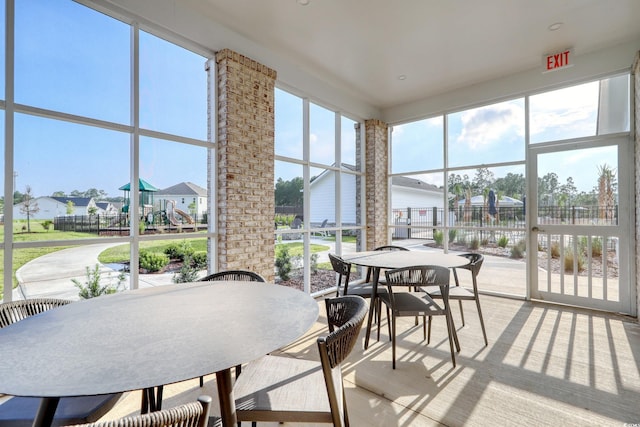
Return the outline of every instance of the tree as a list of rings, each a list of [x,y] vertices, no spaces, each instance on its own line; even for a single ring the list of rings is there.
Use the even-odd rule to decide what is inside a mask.
[[[493,185],[496,191],[501,191],[503,195],[519,199],[522,199],[522,197],[525,193],[525,188],[526,184],[525,179],[523,174],[516,174],[509,172],[503,177],[496,179]]]
[[[55,191],[52,195],[52,197],[66,197],[66,193],[63,191]]]
[[[99,209],[95,206],[90,206],[87,211],[88,211],[89,216],[92,216],[96,214],[98,210]]]
[[[67,215],[71,215],[74,213],[75,207],[75,203],[73,202],[74,201],[68,200],[66,204],[66,213]]]
[[[39,211],[38,202],[32,197],[32,191],[31,187],[27,184],[25,192],[23,196],[22,206],[20,208],[20,212],[26,215],[27,221],[27,232],[31,233],[30,232],[30,217]]]
[[[613,219],[614,215],[615,201],[615,193],[617,186],[615,169],[611,168],[606,163],[598,167],[598,199],[599,217],[600,219],[609,220]]]
[[[303,182],[302,177],[296,177],[289,181],[285,181],[281,178],[279,178],[275,186],[275,202],[276,206],[301,206],[303,203],[303,195],[302,191],[303,187]]]

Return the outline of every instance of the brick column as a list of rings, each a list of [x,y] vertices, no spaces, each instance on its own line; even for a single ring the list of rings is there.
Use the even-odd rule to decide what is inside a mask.
[[[218,270],[245,269],[260,273],[268,282],[274,280],[274,132],[274,94],[276,71],[235,52],[225,49],[216,54],[218,82],[217,130],[218,134],[217,165],[217,186]]]
[[[371,250],[376,247],[388,244],[388,210],[389,204],[388,197],[388,125],[379,120],[366,120],[365,125],[366,138],[365,151],[366,175],[366,210],[367,228],[366,249]]]

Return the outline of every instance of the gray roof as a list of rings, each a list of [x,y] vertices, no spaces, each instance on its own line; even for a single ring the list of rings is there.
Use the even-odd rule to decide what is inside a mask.
[[[195,184],[190,182],[182,182],[172,186],[158,191],[155,196],[164,195],[195,195],[203,197],[207,197],[207,191],[206,189]]]
[[[392,176],[392,185],[405,187],[419,189],[428,191],[443,192],[443,189],[439,188],[436,186],[417,179],[407,177],[403,176]]]
[[[63,204],[67,204],[69,200],[70,201],[77,207],[88,206],[92,198],[88,197],[53,197],[49,197]]]

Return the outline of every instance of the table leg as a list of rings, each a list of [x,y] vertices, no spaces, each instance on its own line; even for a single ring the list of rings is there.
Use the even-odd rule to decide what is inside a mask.
[[[39,408],[33,423],[33,427],[48,427],[52,425],[53,420],[60,398],[56,397],[51,397],[47,398],[42,398]]]
[[[216,372],[216,380],[219,398],[222,423],[224,427],[235,427],[237,422],[235,403],[235,400],[233,394],[233,387],[231,375],[231,369],[226,369],[222,371]]]
[[[368,348],[371,329],[372,318],[375,310],[376,305],[377,291],[378,279],[379,281],[380,268],[374,268],[373,276],[372,289],[368,318],[365,338],[364,349]]]

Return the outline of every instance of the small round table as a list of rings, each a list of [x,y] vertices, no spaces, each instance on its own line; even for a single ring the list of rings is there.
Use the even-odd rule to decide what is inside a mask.
[[[415,250],[405,251],[382,251],[367,251],[359,252],[343,255],[342,259],[346,262],[364,267],[372,268],[373,270],[371,303],[368,318],[366,331],[364,349],[368,348],[372,319],[375,305],[373,302],[377,296],[377,288],[381,269],[393,269],[421,265],[435,265],[450,268],[461,267],[466,265],[470,262],[467,258],[456,255],[435,252]]]
[[[223,422],[224,426],[235,426],[236,421],[230,368],[251,361],[292,342],[306,332],[316,320],[319,312],[317,302],[307,294],[291,288],[258,282],[219,281],[181,284],[133,290],[76,302],[28,318],[0,330],[0,392],[17,396],[42,397],[43,401],[34,425],[50,425],[60,397],[96,395],[151,388],[216,373]]]

